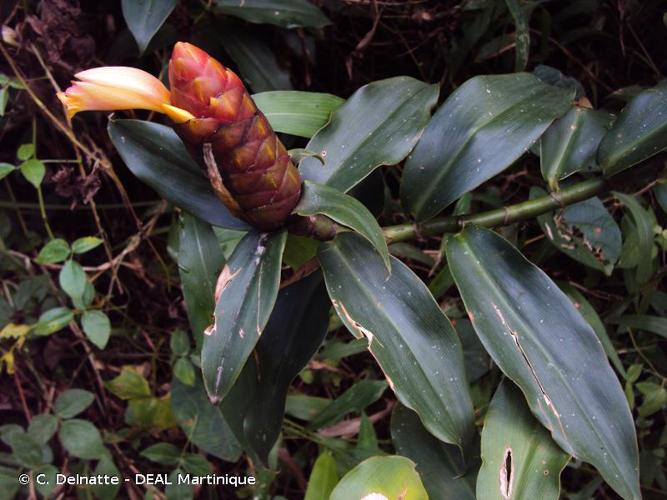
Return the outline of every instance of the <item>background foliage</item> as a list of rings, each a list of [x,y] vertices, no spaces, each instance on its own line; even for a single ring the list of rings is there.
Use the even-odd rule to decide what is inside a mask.
[[[665,11],[660,1],[603,0],[535,2],[514,0],[420,1],[247,0],[242,9],[232,0],[113,2],[45,0],[3,2],[0,72],[0,373],[0,496],[51,495],[61,491],[35,486],[20,489],[15,476],[24,469],[53,476],[57,471],[132,475],[137,472],[254,475],[258,484],[239,488],[125,485],[71,488],[82,497],[252,498],[345,498],[374,491],[396,496],[392,479],[401,478],[415,498],[494,498],[496,472],[508,460],[499,433],[512,445],[515,463],[534,460],[515,472],[515,498],[617,498],[613,488],[632,498],[628,464],[608,463],[598,451],[623,448],[623,419],[638,433],[642,496],[665,497],[666,311],[667,188],[664,150],[667,107],[665,84]],[[289,149],[306,149],[299,167],[307,182],[298,214],[324,213],[364,236],[345,235],[319,249],[322,270],[297,283],[298,269],[308,269],[319,250],[311,239],[275,234],[266,242],[268,265],[253,268],[254,234],[222,208],[175,134],[145,112],[107,118],[98,112],[68,122],[54,96],[76,71],[99,65],[131,65],[162,74],[175,40],[193,40],[239,72]],[[203,334],[214,308],[215,277],[224,264],[245,270],[239,291],[262,279],[274,286],[275,310],[258,305],[266,329],[249,364],[239,355],[223,406],[210,405],[201,375]],[[605,384],[591,394],[581,394],[582,379],[608,381],[604,353],[621,381],[632,415],[596,412]],[[419,232],[408,221],[426,220],[447,208],[446,215],[487,214],[478,224],[498,226],[504,240],[484,229],[470,229],[453,239],[442,236],[459,229],[453,218],[426,222]],[[529,326],[518,332],[531,375],[497,338],[495,317]],[[543,430],[554,416],[529,397],[547,392],[559,407],[567,406],[562,433]],[[407,322],[397,327],[392,316],[362,306],[368,290]],[[588,323],[603,346],[577,344]],[[589,428],[566,425],[581,409],[590,417]],[[508,286],[527,298],[525,304],[503,303]],[[248,355],[252,347],[232,340],[223,349]],[[550,288],[535,265],[544,270],[566,295]],[[524,295],[517,273],[535,278]],[[409,313],[411,300],[422,300],[419,318]],[[539,211],[518,204],[526,199],[538,200]],[[603,187],[598,170],[616,175]],[[545,198],[546,190],[562,189],[562,198]],[[388,265],[400,286],[384,281]],[[602,375],[584,363],[601,359]],[[476,335],[465,311],[480,319]],[[404,300],[382,291],[400,287]],[[411,361],[427,368],[417,379]],[[388,246],[368,211],[379,218]],[[530,338],[531,331],[548,331],[551,336]],[[451,134],[452,117],[464,134]],[[461,342],[463,359],[450,346]],[[369,327],[375,338],[366,350]]]

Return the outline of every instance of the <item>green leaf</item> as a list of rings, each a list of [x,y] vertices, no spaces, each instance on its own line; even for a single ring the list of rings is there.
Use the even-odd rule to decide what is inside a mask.
[[[89,460],[92,459],[99,459],[108,453],[103,444],[101,436],[97,428],[90,421],[79,419],[71,419],[62,422],[59,433],[59,438],[62,445],[69,453],[75,457]]]
[[[192,364],[188,359],[184,358],[179,358],[174,365],[173,370],[174,376],[185,385],[192,386],[195,381],[195,377],[196,377],[194,368]]]
[[[92,404],[95,398],[94,394],[88,391],[80,389],[70,389],[61,393],[56,399],[54,405],[54,411],[57,416],[62,419],[69,419],[74,417],[82,412]]]
[[[519,72],[524,70],[528,63],[530,47],[530,36],[529,23],[531,15],[535,5],[531,2],[519,0],[504,0],[514,20],[516,32],[515,33],[515,71]]]
[[[205,332],[201,360],[204,383],[210,398],[214,404],[220,401],[231,388],[260,337],[276,300],[280,280],[281,260],[286,238],[286,231],[271,234],[254,232],[248,233],[235,248],[234,252],[220,274],[216,287],[216,307],[214,315],[214,326]]]
[[[17,432],[10,435],[9,440],[9,444],[12,448],[14,458],[24,467],[33,468],[43,463],[43,458],[41,445],[31,436],[23,432]]]
[[[606,134],[601,141],[597,155],[598,162],[601,166],[605,175],[613,175],[647,159],[667,148],[667,81],[662,81],[655,87],[642,91],[627,104],[612,127]]]
[[[191,453],[183,456],[182,464],[184,469],[191,474],[198,476],[204,476],[208,475],[212,473],[212,466],[205,457],[198,454]]]
[[[214,0],[215,10],[221,13],[238,17],[248,22],[273,24],[284,28],[311,27],[319,28],[332,23],[323,13],[320,9],[307,0],[245,0],[241,2],[237,0]]]
[[[60,286],[73,300],[80,299],[83,295],[85,290],[87,279],[85,272],[81,266],[76,262],[72,260],[68,260],[59,273],[59,282]]]
[[[239,27],[230,24],[226,24],[221,27],[217,25],[211,34],[214,40],[219,40],[225,50],[236,64],[240,74],[254,92],[258,92],[278,90],[290,90],[292,87],[288,73],[280,67],[277,59],[270,46],[245,27]]]
[[[354,384],[341,395],[333,401],[311,420],[310,427],[314,429],[318,429],[332,425],[336,423],[349,413],[353,412],[357,413],[362,411],[365,408],[379,399],[387,388],[387,384],[385,381],[371,380],[363,380]]]
[[[465,475],[465,467],[462,462],[460,450],[455,446],[446,444],[438,440],[424,428],[417,414],[401,404],[397,404],[392,412],[391,421],[391,436],[397,453],[408,458],[414,462],[431,500],[475,500],[475,470]]]
[[[156,463],[164,465],[176,465],[180,462],[181,450],[173,444],[161,442],[151,446],[143,450],[140,455]]]
[[[186,332],[182,330],[176,330],[171,334],[170,341],[170,348],[172,353],[177,356],[186,356],[190,351],[190,340]]]
[[[310,476],[305,494],[304,500],[320,500],[329,498],[339,479],[338,474],[336,461],[330,452],[326,451],[319,455],[315,462]]]
[[[146,397],[138,399],[130,399],[128,405],[125,415],[125,423],[132,427],[151,432],[158,432],[176,427],[177,423],[171,410],[170,394],[160,397]]]
[[[182,289],[189,320],[198,351],[200,351],[203,341],[204,330],[212,323],[214,308],[215,278],[219,273],[225,260],[217,239],[210,225],[185,212],[181,216],[181,227],[179,235],[178,263]]]
[[[53,492],[58,485],[57,480],[58,468],[53,465],[45,464],[38,467],[32,471],[33,478],[36,478],[43,474],[45,478],[41,481],[34,481],[35,487],[41,494],[45,498],[50,498],[51,493]]]
[[[636,229],[637,241],[636,248],[638,253],[637,268],[637,281],[641,284],[646,283],[650,278],[653,272],[652,252],[653,244],[653,224],[649,213],[645,210],[634,196],[617,192],[613,192],[614,196],[624,205],[634,223]]]
[[[559,181],[579,171],[588,170],[595,166],[596,155],[598,146],[603,136],[611,125],[612,117],[608,113],[594,110],[589,108],[575,106],[564,116],[556,121],[549,127],[540,140],[540,161],[542,176],[548,183],[551,190],[557,190]]]
[[[104,312],[97,310],[87,310],[82,314],[81,323],[84,331],[89,340],[100,349],[104,349],[108,342],[111,331],[111,326],[109,318]]]
[[[560,288],[569,296],[578,311],[591,326],[601,343],[608,357],[618,372],[626,378],[626,372],[621,360],[608,335],[605,327],[595,310],[580,291],[572,285],[568,283],[559,283]]]
[[[425,500],[429,498],[418,474],[415,469],[415,464],[407,458],[398,456],[387,456],[385,457],[372,457],[362,462],[344,476],[331,494],[330,500],[344,500],[368,498],[386,498],[406,500]]]
[[[558,250],[589,267],[610,275],[621,254],[622,247],[621,232],[614,219],[596,196],[589,199],[569,206],[555,216],[549,213],[538,216],[538,221],[548,239]],[[530,199],[547,194],[542,188],[534,187],[530,190]]]
[[[105,382],[105,386],[112,394],[121,399],[126,400],[146,398],[151,396],[151,392],[148,380],[135,369],[131,367],[123,367],[121,373],[112,380]]]
[[[29,159],[19,165],[19,169],[26,180],[32,184],[35,188],[39,188],[44,178],[46,171],[44,163],[36,159]]]
[[[662,385],[652,382],[640,382],[635,385],[639,391],[643,394],[644,398],[643,402],[639,409],[639,416],[646,418],[661,410],[667,406],[667,390]]]
[[[122,0],[122,13],[129,29],[137,43],[140,53],[144,53],[150,41],[169,16],[178,3],[177,0]]]
[[[79,238],[72,243],[72,251],[76,254],[82,254],[87,252],[97,247],[103,243],[102,239],[92,236],[87,236],[85,237]]]
[[[368,240],[379,253],[388,270],[390,269],[389,251],[381,228],[375,218],[362,203],[354,198],[328,186],[314,183],[307,180],[303,182],[301,199],[292,212],[302,216],[309,216],[319,214],[323,214],[344,226],[351,228]]]
[[[27,143],[29,144],[24,144],[20,145],[17,151],[17,158],[21,161],[25,161],[33,157],[35,153],[35,145],[31,143]]]
[[[310,260],[315,258],[317,254],[317,251],[321,242],[312,238],[293,234],[288,234],[285,248],[283,256],[283,264],[291,267],[296,270],[298,269]]]
[[[579,459],[593,464],[609,484],[625,499],[640,499],[638,476],[638,451],[633,420],[621,387],[594,332],[577,311],[568,297],[538,268],[525,259],[510,243],[490,230],[469,226],[463,232],[447,241],[447,260],[474,327],[486,349],[503,372],[521,388],[533,413],[551,433],[554,440],[567,452]]]
[[[274,131],[307,138],[311,138],[318,130],[327,124],[333,112],[345,102],[343,99],[334,95],[325,93],[294,91],[268,91],[252,95],[257,106],[267,118]]]
[[[118,479],[118,483],[114,484],[109,481],[110,484],[101,484],[93,486],[90,488],[95,498],[101,500],[114,500],[124,481],[124,478],[114,463],[110,456],[105,454],[99,460],[94,470],[94,474],[96,475],[109,477],[114,476]]]
[[[62,262],[68,258],[70,254],[70,248],[68,243],[63,239],[58,238],[49,241],[40,251],[35,261],[40,264],[45,264]]]
[[[74,316],[73,312],[69,309],[64,307],[56,307],[44,312],[39,318],[37,323],[32,328],[32,333],[39,335],[49,335],[58,331],[68,325]]]
[[[427,84],[409,77],[397,77],[370,83],[360,88],[339,108],[334,112],[328,125],[319,131],[306,146],[307,150],[318,153],[326,159],[324,166],[316,158],[304,158],[299,167],[303,178],[326,185],[344,192],[356,185],[376,168],[382,165],[395,165],[405,158],[419,138],[430,117],[430,111],[437,101],[439,86]]]
[[[229,425],[219,407],[211,405],[206,394],[201,377],[197,375],[193,386],[187,386],[175,378],[172,382],[171,403],[174,416],[190,441],[203,450],[223,460],[234,462],[238,460],[242,450]],[[239,408],[233,408],[232,411],[236,412]]]
[[[44,413],[39,415],[34,416],[29,425],[27,433],[35,440],[35,442],[42,446],[48,443],[55,433],[58,425],[58,419],[54,416],[48,413]]]
[[[4,86],[0,88],[0,117],[4,117],[6,109],[7,104],[9,99],[9,90],[8,88]]]
[[[154,189],[162,197],[211,224],[229,228],[242,229],[249,228],[245,223],[235,218],[217,197],[203,171],[191,157],[181,140],[171,128],[160,124],[137,120],[110,120],[107,129],[111,140],[125,163],[133,174]]]
[[[519,389],[506,379],[501,382],[490,404],[484,422],[481,443],[482,466],[477,479],[477,497],[491,500],[505,500],[509,498],[516,500],[558,500],[560,491],[560,475],[570,458],[568,454],[564,453],[552,439],[549,434],[531,414]]]
[[[16,169],[17,168],[13,165],[5,162],[0,162],[0,180],[7,176],[8,175]]]
[[[285,408],[285,413],[296,418],[306,421],[310,421],[326,407],[330,404],[330,400],[326,398],[316,397],[299,394],[292,394],[287,396]]]
[[[351,233],[344,233],[321,247],[319,258],[323,270],[328,291],[339,317],[350,331],[358,338],[366,337],[369,342],[369,349],[379,364],[398,399],[404,404],[418,413],[426,428],[439,439],[463,447],[469,441],[473,431],[473,410],[465,374],[461,346],[453,327],[423,283],[409,268],[392,257],[392,271],[389,277],[381,258],[364,239]]]
[[[404,204],[420,221],[437,214],[465,193],[474,189],[512,164],[543,134],[553,120],[566,113],[575,92],[548,85],[527,72],[507,75],[478,76],[467,81],[451,94],[435,114],[405,165],[401,182],[401,197]]]
[[[654,333],[662,337],[667,338],[667,318],[663,317],[647,315],[624,315],[618,318],[611,318],[606,321],[627,328],[639,329],[645,331]]]
[[[280,291],[269,320],[256,346],[254,357],[257,361],[257,383],[252,396],[248,395],[249,401],[246,408],[243,426],[245,439],[263,462],[268,464],[268,456],[281,431],[288,388],[292,381],[309,361],[322,343],[328,327],[330,304],[322,278],[321,273],[317,272]]]

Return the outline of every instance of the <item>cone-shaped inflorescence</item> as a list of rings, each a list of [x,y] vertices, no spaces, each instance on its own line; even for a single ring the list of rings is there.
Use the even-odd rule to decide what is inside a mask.
[[[258,229],[267,231],[276,229],[284,224],[300,197],[301,179],[286,150],[262,113],[257,108],[238,76],[199,48],[187,43],[180,42],[175,45],[169,65],[170,97],[172,105],[190,112],[196,118],[175,125],[175,129],[197,158],[203,162],[216,193],[233,213]]]

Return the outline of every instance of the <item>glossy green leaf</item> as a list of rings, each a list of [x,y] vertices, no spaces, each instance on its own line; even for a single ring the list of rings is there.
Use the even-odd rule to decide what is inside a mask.
[[[418,415],[401,404],[397,404],[392,413],[391,420],[391,436],[397,453],[408,458],[414,462],[431,500],[475,500],[475,471],[465,474],[465,467],[462,462],[460,450],[456,446],[445,444],[437,439],[425,429],[419,419]]]
[[[328,125],[319,131],[306,146],[307,150],[321,154],[325,161],[324,166],[316,158],[306,158],[300,162],[300,172],[304,178],[343,191],[349,190],[381,165],[394,165],[403,160],[415,145],[430,117],[430,111],[437,101],[438,87],[407,77],[396,77],[371,83],[360,88],[339,108],[334,112]]]
[[[307,27],[322,27],[331,23],[318,7],[307,0],[214,0],[215,10],[221,13],[238,17],[252,23],[264,23],[277,25],[284,28]]]
[[[123,15],[128,27],[137,43],[140,53],[144,52],[152,38],[164,23],[177,4],[177,0],[123,0],[121,5]]]
[[[74,316],[73,312],[69,309],[64,307],[56,307],[44,312],[39,318],[37,323],[32,328],[32,333],[39,335],[49,335],[58,331],[68,325]]]
[[[622,193],[615,192],[614,195],[625,207],[636,229],[636,250],[638,254],[637,265],[637,281],[641,284],[646,283],[651,277],[653,270],[652,247],[653,249],[653,226],[652,219],[648,213],[634,196]]]
[[[71,419],[62,422],[59,432],[59,438],[63,447],[69,453],[75,457],[85,459],[98,459],[108,453],[103,444],[99,430],[90,421],[79,419]]]
[[[56,399],[54,406],[54,412],[59,418],[68,419],[73,417],[79,414],[89,407],[93,402],[95,398],[94,394],[88,391],[80,389],[69,389],[60,394]]]
[[[401,197],[404,204],[420,221],[437,214],[465,193],[470,191],[508,167],[522,155],[537,141],[553,120],[567,112],[574,95],[573,91],[548,85],[527,72],[507,75],[479,76],[469,80],[452,93],[435,114],[416,147],[406,162],[401,183]]]
[[[19,165],[19,169],[26,180],[32,184],[35,188],[39,188],[44,178],[46,171],[44,163],[39,160],[33,158],[25,161]]]
[[[227,24],[215,31],[215,36],[222,44],[225,50],[237,65],[240,74],[253,92],[260,92],[278,90],[288,90],[292,88],[288,72],[281,68],[275,55],[268,44],[245,27],[238,27]]]
[[[220,245],[210,225],[185,212],[181,216],[181,228],[179,232],[178,266],[182,289],[187,312],[193,335],[199,352],[203,342],[204,331],[213,322],[215,283],[215,278],[219,273],[225,261]]]
[[[280,291],[269,320],[256,346],[257,374],[257,386],[245,411],[244,432],[247,441],[264,463],[268,463],[268,456],[281,431],[287,393],[290,384],[312,357],[322,343],[328,327],[330,304],[320,272],[311,275]]]
[[[303,184],[301,199],[292,212],[302,216],[309,216],[319,214],[323,214],[344,226],[351,228],[368,240],[379,253],[388,269],[390,269],[389,252],[382,230],[375,218],[362,203],[354,198],[328,186],[311,182],[306,180]]]
[[[83,313],[81,319],[81,325],[86,335],[92,343],[100,349],[104,349],[108,342],[111,332],[111,326],[109,318],[103,311],[95,310],[88,310]]]
[[[601,343],[608,357],[618,372],[625,377],[626,372],[621,360],[608,335],[605,327],[595,310],[580,291],[572,285],[568,283],[559,283],[560,288],[569,296],[578,311],[591,326]]]
[[[279,286],[282,255],[286,239],[286,231],[271,234],[252,232],[247,234],[237,246],[220,274],[216,287],[216,305],[213,327],[205,331],[201,360],[205,386],[212,402],[219,402],[231,388],[260,337],[275,303]]]
[[[40,251],[35,261],[40,264],[57,263],[66,260],[70,254],[70,246],[64,239],[56,238],[57,239],[50,240]]]
[[[344,103],[344,99],[331,94],[325,93],[294,91],[268,91],[252,95],[257,106],[264,114],[275,131],[307,138],[311,138],[317,131],[328,123],[332,113]]]
[[[35,144],[31,143],[27,143],[19,146],[17,150],[17,158],[22,161],[25,161],[31,158],[35,155]]]
[[[353,385],[327,406],[310,421],[310,428],[317,429],[331,425],[336,423],[349,413],[354,412],[360,412],[365,408],[379,399],[387,388],[387,384],[385,381],[373,380],[361,380]]]
[[[227,420],[223,415],[219,407],[210,404],[201,377],[197,375],[192,386],[185,385],[177,379],[172,380],[171,401],[172,410],[176,420],[190,441],[201,449],[223,460],[234,462],[238,459],[242,451],[241,447],[233,433]]]
[[[568,453],[595,466],[607,482],[626,499],[640,499],[638,476],[638,452],[633,420],[621,387],[594,332],[577,311],[568,297],[538,268],[525,259],[511,244],[491,230],[470,226],[447,242],[447,259],[473,325],[484,346],[501,370],[521,388],[533,413],[551,433],[554,440]]]
[[[305,494],[304,500],[320,500],[329,498],[339,479],[336,462],[331,452],[325,451],[316,459],[310,476]]]
[[[401,402],[418,413],[426,428],[440,440],[463,447],[470,439],[473,429],[472,405],[464,371],[463,356],[458,338],[452,326],[422,281],[407,266],[392,257],[392,270],[389,276],[379,255],[363,238],[352,233],[345,233],[322,246],[319,255],[328,291],[339,317],[350,331],[358,338],[366,337],[369,342],[369,349],[378,362],[396,395]]]
[[[203,171],[191,157],[181,140],[171,128],[160,124],[137,120],[109,120],[108,132],[113,143],[125,163],[134,175],[154,189],[162,197],[211,224],[234,229],[247,229],[248,225],[234,217],[214,193],[210,184]]]
[[[559,181],[578,171],[589,170],[595,165],[596,155],[599,143],[611,124],[613,118],[608,113],[594,110],[589,108],[574,106],[563,117],[558,119],[549,127],[540,140],[540,163],[542,175],[552,190],[557,190]]]
[[[600,144],[597,156],[598,162],[606,175],[613,175],[647,159],[667,148],[667,81],[662,81],[655,87],[642,91],[627,104],[612,127],[603,138]]]
[[[415,464],[407,458],[398,456],[387,456],[385,457],[372,457],[362,462],[343,477],[331,494],[330,500],[345,500],[369,498],[374,500],[382,498],[408,500],[428,500],[428,495],[415,468]]]
[[[558,500],[560,491],[560,475],[570,458],[569,454],[564,453],[552,439],[550,435],[532,415],[519,389],[506,379],[501,382],[490,404],[484,422],[481,441],[482,466],[477,479],[477,497],[491,500]]]

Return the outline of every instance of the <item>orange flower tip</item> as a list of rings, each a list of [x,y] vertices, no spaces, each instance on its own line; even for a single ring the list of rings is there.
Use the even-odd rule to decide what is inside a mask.
[[[158,78],[140,69],[128,67],[116,67],[110,66],[91,69],[76,74],[77,81],[73,81],[71,86],[64,92],[56,94],[65,107],[67,114],[70,118],[80,111],[108,111],[138,109],[142,109],[164,113],[177,123],[182,123],[195,117],[188,112],[169,104],[170,100],[170,92]]]

